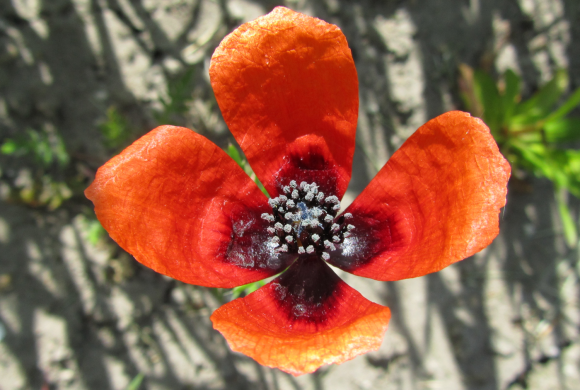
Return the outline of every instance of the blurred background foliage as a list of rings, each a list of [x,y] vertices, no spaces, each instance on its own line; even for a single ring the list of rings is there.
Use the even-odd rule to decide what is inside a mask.
[[[71,186],[80,188],[84,183],[79,183],[76,177],[72,176],[67,172],[70,162],[70,157],[65,148],[62,138],[57,129],[49,127],[40,131],[27,129],[16,137],[5,140],[0,147],[0,152],[5,155],[26,160],[26,165],[29,169],[22,170],[11,184],[10,189],[4,200],[19,202],[36,207],[47,207],[50,211],[55,209],[72,196]]]
[[[513,180],[524,181],[527,173],[549,179],[554,185],[555,196],[567,244],[574,249],[578,243],[578,219],[574,217],[567,203],[568,193],[580,197],[580,118],[567,115],[580,105],[580,87],[573,91],[569,91],[569,79],[567,71],[562,69],[556,71],[554,77],[531,96],[521,98],[522,78],[509,68],[497,81],[488,73],[480,69],[474,70],[464,63],[460,67],[460,82],[461,94],[467,109],[475,116],[482,118],[489,127],[502,152],[508,159],[512,167]]]

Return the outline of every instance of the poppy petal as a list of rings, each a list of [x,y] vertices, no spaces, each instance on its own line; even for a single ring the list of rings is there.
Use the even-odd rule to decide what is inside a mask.
[[[345,240],[340,249],[332,254],[329,263],[353,274],[386,281],[416,277],[438,271],[451,264],[472,255],[489,245],[499,232],[499,214],[506,201],[507,185],[511,170],[509,164],[501,154],[487,127],[480,119],[472,117],[467,113],[454,111],[442,115],[430,121],[417,130],[390,159],[368,186],[347,210],[354,216],[349,222],[355,227],[353,235]]]
[[[340,279],[325,263],[317,258],[300,258],[283,274],[265,286],[244,298],[237,299],[218,308],[211,317],[215,329],[222,333],[233,350],[246,354],[261,364],[278,368],[294,375],[300,375],[313,372],[324,364],[341,363],[371,350],[377,350],[380,346],[390,318],[390,310],[386,307],[370,302]]]
[[[268,223],[261,218],[262,213],[272,212],[266,198],[256,185],[228,155],[206,138],[188,129],[171,126],[161,126],[142,137],[99,169],[94,181],[84,194],[93,201],[98,219],[114,240],[140,262],[156,271],[187,283],[213,287],[233,287],[256,281],[275,274],[286,268],[293,258],[275,253],[265,244],[268,240]]]
[[[309,176],[314,171],[323,171],[319,176],[326,176],[325,183],[317,183],[325,193],[342,197],[350,180],[358,111],[358,81],[353,59],[345,37],[338,27],[315,18],[300,14],[283,7],[277,7],[269,14],[241,26],[223,40],[213,55],[209,72],[213,89],[225,120],[256,174],[272,197],[281,194],[280,186],[289,184],[278,179],[312,182]]]

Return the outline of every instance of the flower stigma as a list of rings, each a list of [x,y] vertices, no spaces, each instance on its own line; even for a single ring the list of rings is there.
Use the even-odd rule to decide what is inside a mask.
[[[326,196],[323,192],[319,192],[318,184],[302,182],[298,185],[293,179],[288,185],[282,187],[283,195],[269,199],[269,204],[272,208],[272,213],[263,213],[260,217],[271,224],[266,230],[271,236],[266,244],[269,248],[274,248],[277,253],[284,252],[310,255],[315,254],[323,260],[328,260],[330,256],[329,252],[336,250],[336,245],[340,245],[350,236],[354,226],[345,222],[353,216],[347,213],[338,217],[336,215],[341,207],[339,197],[332,195]]]

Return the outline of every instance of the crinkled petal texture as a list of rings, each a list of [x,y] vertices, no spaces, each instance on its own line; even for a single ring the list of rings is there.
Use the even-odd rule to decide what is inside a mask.
[[[353,235],[345,240],[340,249],[334,252],[329,263],[354,274],[379,280],[396,280],[415,277],[438,271],[485,248],[499,234],[499,210],[505,205],[510,166],[501,154],[486,125],[480,120],[462,112],[455,111],[444,114],[430,121],[417,130],[400,148],[348,209],[353,215],[352,224],[356,227]]]
[[[390,309],[369,301],[341,280],[324,262],[317,258],[300,258],[283,274],[262,288],[244,298],[237,299],[217,309],[211,317],[214,327],[223,334],[232,349],[250,356],[263,365],[279,368],[294,375],[311,373],[324,364],[341,363],[369,351],[380,347],[390,316]]]
[[[275,274],[286,268],[293,257],[274,253],[266,244],[268,238],[267,223],[261,219],[261,213],[271,211],[266,198],[256,185],[233,160],[212,142],[188,129],[171,126],[161,126],[142,137],[99,169],[94,181],[84,194],[93,201],[98,219],[114,240],[140,262],[156,271],[187,283],[213,287],[233,287],[256,281]]]
[[[283,180],[316,182],[324,193],[342,197],[350,179],[358,111],[358,81],[353,59],[344,36],[338,27],[279,6],[269,14],[241,26],[223,40],[212,57],[210,69],[211,83],[224,118],[255,172],[271,196],[280,195],[280,186],[289,184]]]

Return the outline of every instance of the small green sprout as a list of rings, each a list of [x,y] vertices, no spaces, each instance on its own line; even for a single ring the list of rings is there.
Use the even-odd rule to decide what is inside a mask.
[[[115,106],[112,106],[107,109],[105,121],[99,125],[99,129],[104,139],[104,143],[107,148],[117,149],[124,146],[130,135],[131,134],[127,120],[118,110]]]
[[[568,75],[565,70],[558,70],[552,79],[527,100],[521,102],[521,78],[511,70],[506,71],[502,80],[498,83],[487,73],[462,65],[460,69],[461,77],[460,86],[464,101],[468,109],[474,116],[481,117],[489,127],[502,152],[512,164],[514,176],[520,180],[520,168],[529,171],[538,177],[544,177],[554,182],[555,196],[568,246],[575,247],[578,242],[577,224],[572,216],[566,200],[568,192],[580,199],[580,151],[570,146],[580,141],[580,118],[566,116],[575,108],[580,105],[580,87],[574,91],[560,104],[569,85]]]
[[[10,187],[10,192],[8,199],[26,204],[33,207],[46,206],[50,211],[58,208],[64,200],[68,199],[72,196],[72,192],[66,182],[56,179],[61,176],[70,163],[70,157],[66,150],[63,140],[55,129],[50,128],[40,131],[29,129],[15,137],[5,140],[0,147],[0,153],[8,156],[31,159],[36,166],[22,168],[19,174]]]
[[[174,123],[178,117],[185,115],[189,111],[188,103],[192,98],[192,92],[195,73],[195,68],[191,67],[182,73],[172,77],[168,77],[166,93],[167,97],[161,97],[160,100],[162,106],[161,110],[154,113],[155,120],[160,124]]]
[[[263,185],[257,177],[253,171],[251,167],[245,158],[241,154],[237,148],[233,144],[229,144],[228,149],[227,147],[226,153],[242,168],[258,186],[263,193],[268,197],[270,197]]]
[[[39,131],[28,129],[23,134],[11,139],[7,139],[0,147],[0,152],[5,155],[18,156],[25,156],[32,157],[37,163],[46,168],[56,164],[62,168],[66,166],[70,162],[70,158],[67,152],[62,139],[56,131],[51,132],[45,131]]]
[[[135,376],[129,384],[126,390],[138,390],[140,387],[145,377],[144,376],[142,373],[140,373],[136,376]]]

